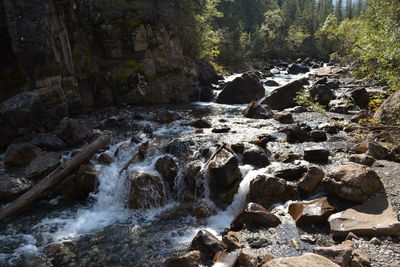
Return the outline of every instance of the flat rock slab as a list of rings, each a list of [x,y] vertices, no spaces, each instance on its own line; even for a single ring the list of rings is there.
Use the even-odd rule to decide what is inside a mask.
[[[397,215],[390,203],[388,201],[386,197],[381,196],[377,196],[369,199],[366,203],[344,211],[331,215],[329,219],[332,233],[336,236],[345,236],[351,232],[359,236],[374,236],[372,235],[380,236],[385,235],[389,236],[399,234],[400,232],[400,223],[397,218]]]
[[[338,265],[327,258],[316,254],[308,253],[306,253],[301,256],[275,259],[272,260],[263,265],[263,267],[323,267],[339,267],[339,265]]]

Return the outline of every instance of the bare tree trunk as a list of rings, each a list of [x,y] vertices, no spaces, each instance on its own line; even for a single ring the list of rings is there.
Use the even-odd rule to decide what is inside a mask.
[[[62,164],[55,170],[45,178],[43,179],[29,190],[14,201],[0,210],[0,221],[4,221],[17,214],[27,209],[46,192],[60,184],[68,175],[76,169],[82,164],[88,160],[97,152],[108,144],[110,140],[110,136],[101,136],[90,144],[68,161]]]

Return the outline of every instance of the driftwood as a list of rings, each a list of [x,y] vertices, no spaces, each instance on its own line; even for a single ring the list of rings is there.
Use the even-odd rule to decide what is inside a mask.
[[[0,221],[4,221],[15,215],[20,212],[30,207],[36,200],[40,199],[43,194],[60,184],[68,175],[88,160],[97,152],[103,148],[109,143],[110,139],[108,136],[101,136],[77,154],[71,159],[62,164],[55,170],[28,191],[22,195],[14,201],[0,210]]]

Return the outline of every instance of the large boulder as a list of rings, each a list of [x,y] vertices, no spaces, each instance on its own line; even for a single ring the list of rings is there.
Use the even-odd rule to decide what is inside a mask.
[[[335,167],[329,172],[323,182],[324,186],[331,194],[346,200],[358,203],[363,203],[373,194],[382,188],[382,183],[377,173],[366,166],[351,162],[347,162]]]
[[[271,227],[275,227],[281,224],[281,220],[275,215],[269,212],[262,206],[258,204],[250,202],[246,207],[238,212],[233,220],[231,224],[231,230],[236,231],[241,230],[244,225],[255,225],[268,228]]]
[[[335,99],[335,95],[331,89],[325,85],[321,84],[317,84],[310,89],[310,93],[311,97],[315,98],[319,104],[323,105],[324,106],[328,106],[331,101],[331,100]]]
[[[278,110],[282,110],[288,108],[295,107],[297,104],[295,100],[299,92],[303,89],[303,85],[301,81],[296,80],[283,86],[278,88],[273,91],[267,96],[263,102],[263,104],[267,104],[270,108]]]
[[[374,119],[388,123],[394,123],[399,120],[400,116],[400,90],[398,90],[392,95],[388,98],[385,101],[376,112],[374,116]]]
[[[233,184],[241,179],[242,177],[239,167],[239,164],[237,158],[227,151],[223,150],[218,153],[214,159],[209,165],[209,169],[212,180],[216,182],[217,186],[220,188],[229,188]]]
[[[365,109],[368,107],[370,99],[369,95],[366,89],[364,88],[360,88],[356,89],[351,92],[351,96],[355,104],[359,107]]]
[[[66,178],[64,182],[59,186],[59,191],[61,195],[65,198],[69,200],[83,200],[87,198],[90,193],[94,192],[97,188],[99,184],[97,173],[93,165],[88,163],[80,166],[76,174],[73,174]]]
[[[246,118],[263,119],[271,119],[274,115],[274,114],[267,106],[259,104],[256,102],[254,101],[249,104],[249,105],[243,112],[243,113]]]
[[[313,253],[320,255],[329,259],[337,264],[342,267],[350,267],[351,261],[352,251],[353,249],[349,247],[341,246],[333,246],[329,247],[317,247],[313,248]]]
[[[359,236],[380,236],[384,235],[391,236],[400,234],[400,223],[398,220],[396,211],[393,208],[390,202],[383,196],[377,196],[371,198],[363,204],[332,215],[330,216],[329,220],[332,233],[336,236],[345,237],[351,232]]]
[[[246,104],[257,100],[261,98],[265,95],[265,90],[263,86],[255,75],[251,73],[245,73],[240,77],[238,77],[232,81],[227,83],[226,84],[223,90],[219,95],[217,99],[217,103],[228,104]]]
[[[0,116],[4,121],[7,124],[17,127],[25,127],[33,123],[38,122],[43,118],[44,114],[44,107],[40,98],[36,93],[30,92],[24,92],[14,96],[0,104]]]
[[[287,70],[288,74],[296,75],[297,74],[303,74],[311,71],[310,70],[310,69],[304,65],[302,64],[290,64]]]
[[[25,177],[28,179],[33,180],[37,180],[43,178],[49,174],[54,170],[55,170],[60,163],[61,158],[61,154],[56,152],[50,152],[48,153],[43,153],[33,159],[27,167],[25,171]]]
[[[158,159],[155,164],[155,168],[165,180],[169,185],[171,189],[174,187],[175,178],[177,175],[178,171],[178,167],[175,162],[173,158],[169,156],[165,156]]]
[[[36,146],[40,147],[41,149],[53,151],[57,151],[62,150],[66,148],[66,145],[64,141],[56,136],[49,134],[42,134],[44,135],[39,135],[34,137],[30,142],[31,143]]]
[[[260,148],[261,149],[252,149],[247,151],[243,153],[242,158],[243,156],[243,163],[246,164],[252,165],[258,168],[263,168],[269,165],[270,163],[268,155],[268,153],[264,150]]]
[[[134,209],[150,208],[159,207],[165,203],[165,199],[166,195],[162,178],[154,175],[146,174],[132,174],[128,176],[130,187],[129,197],[128,204],[129,208]]]
[[[41,150],[37,147],[29,143],[17,143],[9,146],[6,151],[4,157],[4,163],[8,166],[24,166],[28,165],[31,161],[41,153]]]
[[[222,242],[216,237],[208,231],[206,230],[200,230],[196,235],[192,241],[191,246],[190,244],[189,250],[197,250],[201,252],[202,254],[213,257],[216,253],[220,251],[224,251],[226,248],[225,244]]]
[[[273,204],[280,202],[285,202],[291,197],[286,180],[273,177],[269,177],[262,175],[260,175],[251,181],[249,193],[246,199],[250,202],[261,204],[265,209],[269,209]]]
[[[321,199],[310,200],[312,201],[295,202],[289,205],[288,211],[295,221],[298,226],[304,226],[312,224],[316,224],[325,223],[329,217],[329,216],[333,214],[335,209],[331,206],[326,198],[319,198]]]
[[[31,184],[27,181],[23,179],[16,178],[4,176],[0,176],[0,202],[5,203],[11,202],[27,191],[31,188]]]
[[[206,59],[200,59],[195,62],[195,63],[199,81],[201,86],[209,86],[212,84],[217,84],[219,80],[222,80],[223,78],[222,76],[218,74],[218,73],[212,64]]]
[[[338,265],[327,258],[316,254],[308,253],[306,253],[301,256],[284,258],[274,259],[270,261],[263,265],[263,267],[323,267],[321,266],[328,267],[339,267],[339,265]]]

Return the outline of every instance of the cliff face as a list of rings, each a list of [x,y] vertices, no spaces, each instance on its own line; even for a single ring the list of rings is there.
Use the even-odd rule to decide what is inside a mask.
[[[15,58],[25,86],[23,90],[31,90],[40,97],[46,110],[56,119],[105,106],[122,103],[133,104],[143,104],[189,102],[190,98],[198,89],[198,80],[194,61],[184,55],[183,50],[171,26],[160,22],[160,11],[156,1],[151,1],[145,10],[139,4],[144,1],[126,0],[93,0],[73,1],[51,0],[2,0],[4,9],[12,54]],[[0,89],[11,91],[10,87]]]

